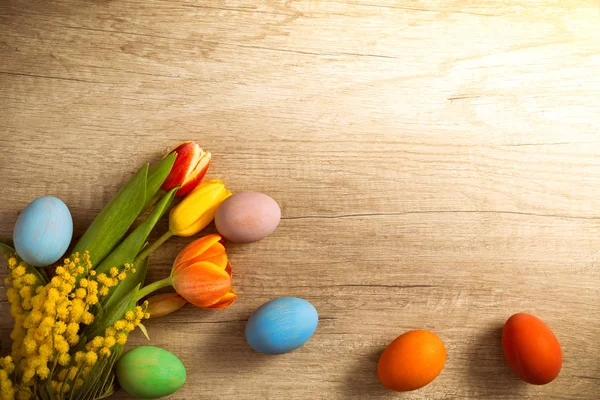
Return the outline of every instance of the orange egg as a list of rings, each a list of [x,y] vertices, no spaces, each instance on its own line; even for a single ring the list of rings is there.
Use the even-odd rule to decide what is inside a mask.
[[[539,385],[549,383],[557,377],[562,367],[562,351],[559,343],[555,335],[543,321],[532,315],[525,313],[519,313],[510,317],[505,323],[502,333],[502,347],[506,361],[518,377],[529,383]]]
[[[435,379],[443,369],[446,359],[446,349],[440,338],[433,333],[425,330],[415,330],[404,333],[393,341],[383,352],[378,363],[378,376],[383,385],[392,390],[400,392],[415,390],[427,385]]]

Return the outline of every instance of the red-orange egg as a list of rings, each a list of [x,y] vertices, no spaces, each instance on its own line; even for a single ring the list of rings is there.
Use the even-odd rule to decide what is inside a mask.
[[[383,385],[392,390],[400,392],[416,390],[430,383],[439,375],[443,368],[446,360],[446,350],[444,344],[438,336],[431,332],[423,330],[413,330],[405,333],[394,340],[383,352],[378,363],[378,376]]]
[[[544,322],[535,316],[525,313],[519,313],[510,317],[505,323],[502,333],[502,346],[505,358],[509,366],[519,378],[529,383],[539,385],[546,384],[554,380],[558,375],[562,366],[562,351],[556,336]]]

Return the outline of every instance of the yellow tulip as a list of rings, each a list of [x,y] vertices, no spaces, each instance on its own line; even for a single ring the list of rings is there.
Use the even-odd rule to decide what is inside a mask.
[[[171,234],[186,237],[194,235],[206,227],[214,218],[219,205],[233,193],[226,189],[222,181],[216,180],[210,180],[208,181],[203,181],[176,206],[171,210],[169,221],[169,230]]]

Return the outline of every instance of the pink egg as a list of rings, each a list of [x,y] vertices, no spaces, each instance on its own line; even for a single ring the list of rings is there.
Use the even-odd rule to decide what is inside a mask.
[[[252,243],[263,239],[272,233],[278,226],[281,216],[281,212],[277,202],[267,195],[262,193],[254,192],[242,192],[233,195],[224,201],[220,206],[215,217],[215,222],[217,229],[222,236],[234,243]]]

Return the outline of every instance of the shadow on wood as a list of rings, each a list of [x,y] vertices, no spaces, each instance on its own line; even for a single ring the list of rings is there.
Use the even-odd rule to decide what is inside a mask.
[[[516,377],[505,361],[502,349],[501,340],[503,325],[499,324],[483,331],[477,336],[469,348],[467,355],[468,373],[472,386],[477,388],[480,396],[500,394],[506,395],[506,398],[520,398],[524,396],[529,388],[529,385]]]
[[[237,372],[250,372],[261,365],[268,362],[270,356],[263,355],[256,352],[247,344],[245,337],[245,331],[246,319],[235,319],[237,320],[220,321],[209,324],[218,324],[218,328],[211,329],[211,336],[208,341],[201,344],[202,348],[198,350],[207,358],[206,363],[210,364],[210,368],[215,371],[221,371],[236,365]]]
[[[385,388],[378,379],[377,372],[377,365],[379,358],[386,346],[376,347],[367,348],[361,353],[355,355],[353,364],[348,366],[348,373],[345,378],[342,389],[340,391],[345,399],[362,399],[371,398],[382,399],[397,395],[398,394]]]

